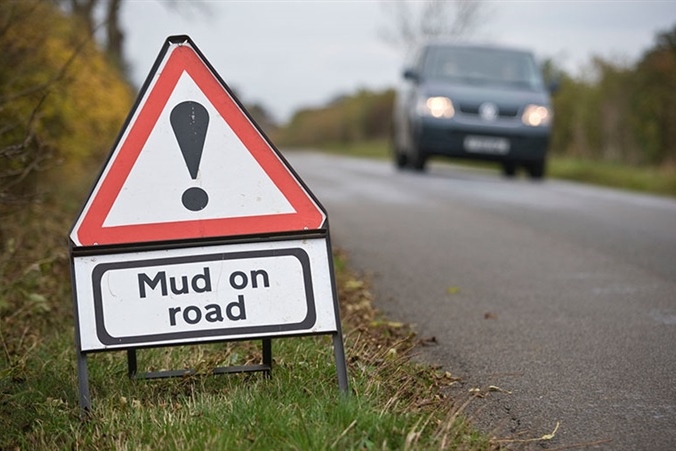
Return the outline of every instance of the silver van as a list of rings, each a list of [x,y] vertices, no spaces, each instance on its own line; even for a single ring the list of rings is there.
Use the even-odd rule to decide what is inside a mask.
[[[403,72],[404,79],[396,94],[393,117],[393,148],[395,163],[399,168],[409,167],[423,171],[429,156],[441,156],[499,162],[506,176],[513,177],[519,167],[524,167],[533,179],[544,178],[547,152],[553,115],[549,92],[544,83],[539,68],[530,52],[511,48],[441,43],[430,43],[421,47],[416,54],[412,65]]]

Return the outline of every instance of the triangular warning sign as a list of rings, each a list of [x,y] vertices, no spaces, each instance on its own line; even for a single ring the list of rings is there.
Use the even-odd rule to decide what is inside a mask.
[[[144,243],[148,242],[277,233],[322,229],[325,225],[326,213],[288,164],[254,125],[225,84],[187,36],[169,37],[150,74],[107,162],[70,234],[71,241],[77,246]]]

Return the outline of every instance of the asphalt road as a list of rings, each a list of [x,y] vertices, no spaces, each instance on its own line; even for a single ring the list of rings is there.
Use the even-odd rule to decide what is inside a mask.
[[[501,388],[473,401],[469,411],[478,426],[494,436],[527,439],[549,434],[560,423],[554,439],[544,444],[550,448],[576,446],[617,450],[676,450],[676,201],[555,180],[536,183],[524,179],[506,180],[496,172],[466,169],[447,165],[432,166],[427,174],[396,171],[390,163],[317,154],[288,152],[287,158],[328,211],[333,245],[347,251],[352,268],[370,276],[377,306],[392,319],[412,323],[421,339],[434,337],[438,345],[421,347],[421,357],[463,379],[451,390],[459,397],[473,389]]]

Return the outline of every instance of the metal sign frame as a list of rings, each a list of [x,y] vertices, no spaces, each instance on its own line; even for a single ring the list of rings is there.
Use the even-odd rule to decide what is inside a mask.
[[[244,372],[262,372],[269,377],[272,371],[272,339],[316,335],[332,335],[333,347],[339,390],[346,395],[349,390],[348,379],[331,247],[328,217],[325,209],[283,156],[260,128],[189,37],[182,35],[167,38],[111,151],[87,197],[70,232],[71,237],[112,160],[115,149],[120,145],[136,111],[170,46],[188,43],[269,147],[316,206],[324,214],[325,220],[316,230],[295,230],[260,234],[253,233],[230,236],[213,236],[182,239],[150,241],[139,243],[121,243],[97,245],[80,245],[70,239],[71,282],[73,289],[73,299],[77,361],[79,402],[82,415],[87,415],[91,410],[87,354],[99,352],[126,351],[127,355],[127,372],[129,377],[135,379],[152,379],[182,376],[193,373],[195,370],[173,370],[138,374],[137,351],[146,348],[226,342],[262,340],[262,359],[261,364],[213,368],[213,374],[224,374]],[[329,286],[323,289],[330,290],[336,329],[317,332],[303,327],[281,333],[273,328],[262,328],[254,334],[240,337],[238,333],[227,332],[206,334],[202,337],[195,338],[189,334],[177,341],[150,338],[142,340],[128,339],[111,346],[104,344],[96,349],[89,347],[83,350],[81,323],[78,294],[79,277],[76,267],[76,260],[91,257],[109,258],[119,254],[167,251],[170,259],[172,251],[178,253],[200,248],[243,245],[258,248],[263,244],[277,245],[295,240],[322,240],[326,246]],[[92,290],[102,272],[120,267],[113,264],[102,267],[96,275],[91,278]],[[94,324],[97,331],[101,324]]]

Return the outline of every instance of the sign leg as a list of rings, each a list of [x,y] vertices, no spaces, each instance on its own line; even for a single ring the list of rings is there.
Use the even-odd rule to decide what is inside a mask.
[[[78,375],[78,379],[79,401],[81,417],[84,418],[88,415],[91,410],[91,402],[89,389],[88,374],[86,355],[83,351],[78,351],[77,359]]]
[[[265,372],[265,377],[271,377],[272,365],[272,356],[271,339],[267,338],[262,340],[263,365],[269,368]]]
[[[127,349],[128,378],[132,379],[136,376],[137,372],[137,360],[136,349]]]
[[[343,341],[341,333],[333,333],[333,340],[334,354],[339,388],[342,394],[348,394],[349,390],[349,386]]]

